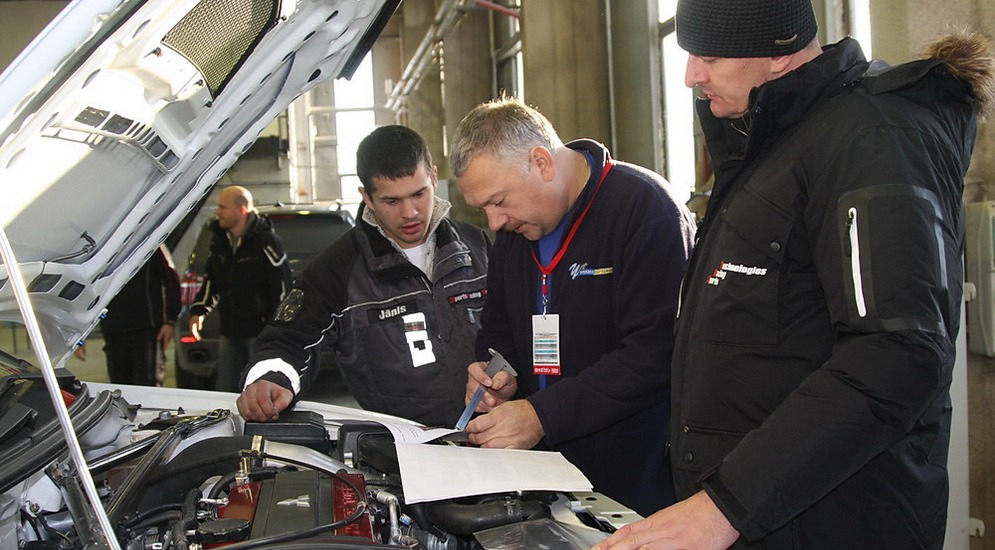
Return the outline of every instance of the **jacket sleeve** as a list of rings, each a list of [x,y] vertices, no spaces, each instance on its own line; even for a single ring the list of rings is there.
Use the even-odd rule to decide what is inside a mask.
[[[190,306],[190,311],[191,315],[207,315],[216,307],[219,298],[219,294],[214,283],[215,276],[213,272],[217,263],[215,259],[218,235],[216,233],[212,238],[204,265],[204,270],[202,283],[197,293]]]
[[[276,309],[286,296],[290,289],[292,282],[292,276],[287,255],[282,242],[278,236],[271,233],[264,246],[263,252],[267,262],[266,276],[268,293],[267,306],[268,321],[271,320]]]
[[[338,326],[347,297],[348,274],[352,266],[352,241],[350,232],[341,237],[335,244],[316,258],[300,275],[292,288],[277,308],[272,322],[266,326],[256,339],[253,354],[249,362],[252,366],[247,371],[247,378],[262,377],[262,371],[270,370],[266,365],[278,365],[273,360],[282,362],[281,372],[291,384],[289,388],[299,394],[306,390],[317,371],[315,366],[320,346],[335,346],[338,341]]]
[[[474,353],[476,361],[486,361],[490,359],[489,348],[497,350],[507,357],[515,357],[515,348],[512,329],[508,317],[509,313],[504,306],[507,302],[504,291],[506,282],[500,259],[496,265],[495,258],[507,255],[510,243],[506,234],[498,233],[493,245],[488,244],[487,296],[481,318],[481,327],[477,333]]]
[[[156,254],[160,268],[159,278],[163,295],[164,302],[163,321],[170,323],[175,323],[181,309],[180,288],[179,276],[175,268],[170,255],[163,245],[161,246]]]
[[[834,150],[819,147],[818,160],[809,159],[805,172],[815,177],[805,184],[812,196],[804,219],[812,242],[814,263],[829,311],[834,344],[830,355],[789,394],[760,427],[747,434],[701,484],[744,538],[754,540],[783,525],[819,501],[883,453],[922,427],[924,412],[944,398],[951,379],[960,306],[962,233],[960,188],[963,175],[962,157],[916,129],[883,125],[858,131]],[[946,450],[942,433],[915,440],[921,461],[945,463]]]

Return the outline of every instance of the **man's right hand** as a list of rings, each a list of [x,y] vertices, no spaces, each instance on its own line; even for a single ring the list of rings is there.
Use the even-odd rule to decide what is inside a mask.
[[[468,380],[466,388],[465,403],[468,403],[478,388],[483,385],[487,390],[476,409],[476,412],[484,413],[513,398],[517,390],[517,379],[506,371],[500,371],[493,379],[486,374],[485,370],[487,366],[487,362],[473,362],[468,367]]]
[[[192,335],[196,341],[200,341],[201,339],[200,331],[202,330],[204,315],[191,315],[190,319],[189,328]]]
[[[261,422],[277,420],[279,413],[286,409],[292,401],[294,396],[290,390],[267,380],[257,380],[246,387],[236,401],[239,413],[245,420]]]

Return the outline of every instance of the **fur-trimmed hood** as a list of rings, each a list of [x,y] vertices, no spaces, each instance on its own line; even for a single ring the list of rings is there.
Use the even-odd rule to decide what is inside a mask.
[[[952,75],[969,85],[977,102],[976,106],[979,118],[983,119],[995,110],[995,45],[990,37],[982,33],[974,31],[959,31],[941,37],[927,46],[925,57],[943,60]]]

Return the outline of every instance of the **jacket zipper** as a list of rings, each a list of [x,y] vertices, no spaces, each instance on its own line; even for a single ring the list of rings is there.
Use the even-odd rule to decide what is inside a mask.
[[[858,314],[862,319],[867,314],[861,274],[860,255],[857,216],[857,210],[854,206],[848,209],[848,217],[847,226],[850,249],[850,260],[856,305]]]
[[[721,436],[742,438],[746,436],[746,432],[740,432],[722,429],[712,428],[706,428],[701,426],[688,424],[683,427],[683,433],[693,433],[705,435],[712,435]]]

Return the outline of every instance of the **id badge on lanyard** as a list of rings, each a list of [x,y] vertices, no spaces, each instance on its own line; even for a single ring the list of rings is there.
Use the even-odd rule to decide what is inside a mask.
[[[560,351],[560,330],[559,315],[548,313],[548,304],[549,292],[548,279],[552,272],[562,259],[581,223],[585,217],[612,166],[612,162],[609,158],[605,165],[598,185],[584,209],[574,222],[565,240],[549,264],[544,267],[533,250],[532,256],[541,273],[541,313],[532,316],[533,374],[540,376],[561,376]],[[545,380],[541,379],[540,386],[545,387]]]
[[[561,375],[560,360],[560,347],[559,314],[538,314],[532,316],[532,323],[533,373],[537,375],[548,375],[557,376]]]

